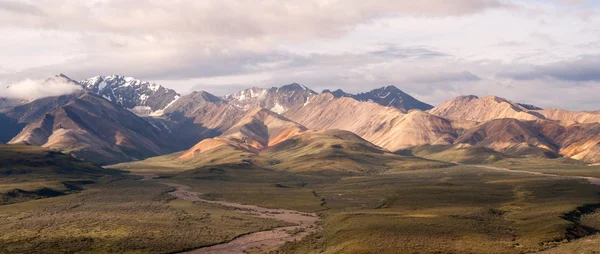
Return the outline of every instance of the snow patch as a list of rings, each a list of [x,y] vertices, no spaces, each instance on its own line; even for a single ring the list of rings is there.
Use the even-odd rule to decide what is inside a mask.
[[[135,114],[141,116],[145,116],[151,114],[152,110],[149,106],[136,106],[129,110]]]
[[[149,123],[155,128],[159,130],[162,130],[157,126],[151,121],[146,121]]]
[[[387,106],[389,106],[393,104],[393,102],[397,99],[395,98],[393,99],[389,102]]]
[[[314,97],[315,96],[312,96],[308,97],[307,101],[304,103],[304,106],[307,106]]]
[[[173,98],[175,99],[169,103],[165,108],[158,110],[155,111],[149,114],[149,116],[157,117],[160,116],[164,115],[164,110],[165,110],[174,104],[180,97],[181,96],[177,95]]]
[[[272,108],[270,110],[276,113],[281,114],[287,111],[287,109],[278,103],[276,103],[276,105]]]
[[[141,102],[143,103],[148,99],[148,95],[145,94],[141,94],[140,97]]]
[[[162,120],[161,122],[162,126],[170,133],[172,133],[172,131],[168,127]]]
[[[152,83],[148,85],[148,88],[154,92],[158,91],[160,87],[161,86],[154,83]]]
[[[108,84],[107,85],[106,81],[104,81],[100,83],[98,87],[98,91],[100,92],[100,91],[104,90],[104,89]]]

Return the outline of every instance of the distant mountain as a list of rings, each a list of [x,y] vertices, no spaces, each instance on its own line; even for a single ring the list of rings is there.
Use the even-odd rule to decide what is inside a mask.
[[[441,105],[430,110],[430,113],[442,117],[457,119],[462,119],[471,121],[482,122],[494,119],[507,118],[513,118],[523,120],[534,120],[542,118],[538,114],[532,113],[526,108],[516,103],[510,101],[506,99],[494,96],[487,96],[482,98],[472,95],[467,96],[460,96],[452,100],[446,102]]]
[[[347,97],[354,98],[356,95],[345,92],[343,90],[339,89],[332,91],[328,89],[326,89],[322,91],[322,94],[327,93],[331,94],[336,98]]]
[[[383,106],[394,107],[404,111],[408,111],[413,109],[426,110],[433,108],[431,105],[424,103],[405,93],[393,85],[372,90],[366,93],[354,94],[347,93],[339,89],[332,92],[329,90],[324,90],[323,93],[331,93],[335,98],[346,97],[354,98],[359,101],[373,102]]]
[[[600,123],[588,123],[586,124],[576,124],[565,127],[564,131],[560,136],[556,137],[555,142],[561,146],[560,153],[566,157],[593,163],[600,163]]]
[[[166,109],[160,118],[147,118],[160,128],[162,126],[169,126],[169,132],[173,133],[174,142],[180,144],[185,148],[189,148],[204,139],[218,136],[222,134],[240,121],[246,112],[239,108],[216,96],[206,92],[200,91],[183,96]]]
[[[228,146],[248,152],[257,152],[271,146],[283,141],[292,136],[307,130],[305,127],[290,120],[269,110],[260,108],[257,108],[250,111],[236,124],[226,131],[221,136],[211,139],[205,139],[190,149],[180,157],[180,159],[187,160],[191,159],[203,152],[221,146]]]
[[[544,129],[554,127],[554,123],[541,121],[522,121],[511,118],[504,118],[502,119],[495,119],[491,120],[467,130],[459,137],[455,141],[455,143],[465,143],[473,146],[489,148],[502,153],[514,156],[523,157],[531,156],[540,157],[558,157],[559,147],[552,139],[544,135]],[[558,134],[561,131],[553,128],[550,134],[554,133]]]
[[[65,105],[78,95],[69,94],[60,96],[47,97],[34,100],[6,100],[10,101],[5,108],[0,109],[0,126],[2,126],[2,131],[0,131],[0,142],[8,142],[24,128],[28,124],[43,118],[46,114],[55,110]],[[77,83],[63,76],[58,75],[45,80],[48,81],[54,81],[58,79],[62,82],[72,82],[75,84]]]
[[[478,122],[485,122],[493,119],[512,118],[522,120],[553,120],[561,122],[561,124],[566,125],[582,123],[591,123],[600,122],[600,115],[592,112],[578,111],[572,111],[557,109],[542,109],[538,107],[530,105],[516,103],[501,97],[493,96],[487,96],[482,98],[472,95],[467,96],[460,96],[446,102],[439,106],[428,111],[432,114],[442,117],[454,119],[460,119]]]
[[[559,121],[564,125],[576,124],[585,123],[600,123],[600,114],[591,112],[579,111],[573,111],[558,109],[553,109],[549,108],[549,109],[531,111],[532,113],[536,113],[542,116],[547,119]]]
[[[387,107],[372,103],[367,103],[344,97],[336,98],[331,94],[325,93],[314,97],[304,105],[299,105],[283,114],[288,118],[301,124],[312,130],[322,130],[337,129],[351,131],[374,144],[393,151],[411,146],[422,144],[450,144],[457,135],[451,121],[420,111],[412,111],[408,114],[394,107]]]
[[[83,88],[88,91],[103,97],[108,100],[118,104],[126,108],[139,115],[160,115],[169,106],[179,99],[181,96],[173,90],[150,82],[144,82],[134,78],[114,75],[108,76],[98,76],[79,81]]]
[[[244,110],[249,110],[256,107],[261,107],[272,111],[281,114],[295,106],[303,104],[310,100],[311,96],[312,97],[318,94],[316,92],[302,85],[295,83],[287,85],[281,87],[263,88],[251,88],[232,94],[224,96],[224,99],[232,105]]]
[[[4,145],[0,144],[0,174],[1,176],[16,179],[28,177],[22,180],[31,180],[32,177],[38,177],[44,179],[60,177],[63,179],[79,179],[91,177],[101,177],[110,174],[117,174],[120,172],[110,169],[106,169],[78,160],[67,154],[62,153],[52,149],[34,146],[16,145]]]
[[[531,110],[542,110],[543,108],[538,107],[534,105],[521,103],[518,103],[516,104],[526,109]]]
[[[51,105],[46,108],[54,107],[54,110],[43,110],[48,113],[35,113],[37,119],[31,122],[25,127],[8,144],[23,144],[53,148],[72,153],[77,157],[93,163],[106,164],[146,158],[163,154],[174,151],[173,144],[168,143],[168,138],[159,130],[146,121],[129,111],[98,96],[84,91],[68,96],[39,99],[43,101],[56,101],[62,98],[59,105],[41,103],[34,101],[29,104]],[[27,108],[32,108],[31,105],[22,105]]]
[[[448,164],[426,160],[420,158],[399,156],[372,144],[350,131],[336,130],[312,131],[284,117],[266,109],[256,109],[251,111],[236,125],[219,137],[203,140],[176,159],[190,167],[215,166],[225,164],[250,164],[267,168],[297,172],[327,172],[347,174],[379,173],[394,169],[399,170],[406,168],[426,168],[448,166]],[[148,160],[149,165],[156,161],[173,161],[165,156],[163,160],[159,158]],[[137,168],[146,162],[135,162]]]
[[[368,153],[413,152],[432,158],[447,158],[457,155],[461,161],[481,160],[494,161],[503,158],[528,156],[547,157],[563,156],[590,162],[600,162],[600,114],[593,112],[544,109],[494,96],[460,96],[434,108],[406,94],[394,86],[383,87],[366,93],[352,94],[339,90],[325,90],[320,94],[302,85],[294,83],[280,87],[264,88],[251,88],[221,97],[200,90],[181,97],[174,91],[152,83],[115,75],[75,81],[64,75],[56,75],[47,80],[73,83],[82,86],[82,90],[71,94],[24,101],[0,98],[0,143],[27,144],[59,149],[89,161],[103,164],[141,159],[182,150],[187,151],[170,159],[184,160],[190,165],[203,165],[245,161],[276,169],[289,170],[291,165],[301,168],[299,163],[326,168],[323,164],[314,164],[309,160],[328,161],[317,154],[302,156],[308,148],[335,156],[343,154],[357,158],[352,144],[363,144],[353,135],[378,148]],[[331,144],[349,149],[344,151],[323,147]],[[284,159],[286,155],[297,156],[298,160]],[[382,170],[385,166],[372,164]],[[335,137],[345,137],[343,142]]]
[[[20,104],[27,102],[23,100],[0,97],[0,112],[4,111],[2,110],[8,108],[13,107]]]

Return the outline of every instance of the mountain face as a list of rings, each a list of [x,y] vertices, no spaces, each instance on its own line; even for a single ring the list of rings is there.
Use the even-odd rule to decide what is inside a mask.
[[[323,93],[331,93],[335,98],[345,97],[349,97],[359,101],[368,102],[373,102],[383,106],[393,107],[405,111],[405,112],[413,109],[426,110],[433,108],[431,105],[424,103],[405,93],[394,86],[388,86],[372,90],[365,93],[356,94],[356,95],[347,93],[339,89],[335,91],[324,90]]]
[[[556,138],[556,142],[561,146],[560,153],[566,157],[593,163],[600,163],[600,123],[590,123],[586,124],[576,124],[566,127],[563,133]]]
[[[413,111],[407,114],[393,107],[387,107],[372,103],[361,102],[351,98],[336,98],[331,94],[326,93],[316,96],[304,105],[300,105],[289,110],[284,116],[305,126],[310,129],[319,130],[339,129],[353,132],[374,144],[393,151],[411,146],[428,143],[445,144],[452,142],[456,135],[455,131],[452,126],[452,122],[436,116],[420,111]]]
[[[188,160],[193,158],[203,152],[224,145],[248,152],[257,152],[266,148],[272,146],[297,134],[307,130],[305,127],[271,111],[259,108],[250,111],[237,123],[218,137],[203,140],[185,153],[178,159]]]
[[[253,113],[250,123],[246,118],[230,132],[216,138],[204,140],[178,158],[183,164],[196,168],[206,166],[225,164],[249,164],[272,169],[296,172],[326,172],[336,174],[364,174],[385,172],[391,169],[444,167],[450,165],[440,162],[436,162],[414,157],[406,157],[394,154],[370,143],[352,132],[339,130],[311,131],[276,114],[264,109]],[[252,146],[263,138],[270,140],[263,143],[269,146]],[[262,128],[257,124],[264,124]],[[240,132],[244,138],[239,137]]]
[[[82,92],[68,96],[65,104],[45,114],[38,119],[30,123],[22,129],[20,133],[10,140],[9,144],[25,144],[52,148],[71,153],[78,157],[90,162],[100,164],[107,164],[150,157],[159,155],[174,151],[161,132],[146,121],[127,110],[102,98],[87,92]]]
[[[494,119],[507,118],[513,118],[523,120],[534,120],[542,118],[538,114],[532,113],[526,108],[503,98],[492,96],[488,96],[481,98],[471,95],[467,96],[460,96],[452,100],[448,101],[437,107],[430,110],[430,113],[441,117],[457,119],[461,119],[479,122],[483,122]]]
[[[544,109],[542,110],[536,110],[531,112],[537,113],[547,119],[559,121],[564,125],[578,124],[583,123],[600,123],[600,114],[592,112],[574,111],[565,110],[557,109]]]
[[[5,109],[12,107],[21,104],[26,102],[22,100],[8,98],[0,97],[0,112],[2,112],[4,108]]]
[[[267,160],[267,164],[281,160],[285,154],[297,155],[284,149],[305,150],[297,144],[324,144],[317,139],[337,140],[330,135],[341,135],[360,144],[346,133],[350,132],[385,152],[422,147],[420,153],[441,158],[459,155],[487,158],[491,161],[504,157],[542,156],[547,157],[563,156],[589,162],[600,162],[600,114],[596,112],[579,112],[555,109],[542,109],[533,105],[521,104],[495,96],[460,96],[428,111],[430,106],[415,99],[392,86],[385,87],[354,95],[340,90],[332,91],[326,90],[319,94],[299,84],[268,88],[250,88],[222,98],[201,90],[181,97],[174,91],[155,84],[115,75],[103,77],[99,76],[78,82],[63,75],[58,75],[47,79],[51,81],[71,82],[85,88],[72,94],[25,101],[0,98],[0,143],[27,144],[59,149],[89,161],[102,164],[141,159],[177,151],[187,150],[180,160],[213,164],[218,161]],[[278,164],[282,170],[303,161],[309,165],[307,158],[298,154],[301,159]],[[341,154],[351,155],[351,149],[344,151],[325,149],[324,153],[337,156]],[[207,157],[197,156],[209,151],[211,155]],[[220,155],[226,156],[210,162]]]
[[[517,156],[527,156],[558,157],[559,147],[552,139],[544,135],[544,129],[555,127],[553,123],[535,122],[537,121],[525,122],[509,118],[491,120],[467,130],[459,137],[455,141],[455,143],[465,143],[474,146],[487,148],[510,155]],[[547,123],[551,127],[544,127]],[[554,131],[559,130],[553,128]]]
[[[108,100],[118,104],[126,108],[139,115],[160,115],[169,106],[181,97],[173,90],[161,86],[154,83],[145,82],[129,77],[125,77],[117,75],[110,76],[98,76],[79,81],[83,88],[90,92],[103,97]]]
[[[262,88],[252,88],[224,96],[225,100],[232,105],[244,110],[249,110],[253,108],[260,107],[271,110],[276,113],[281,114],[293,107],[299,105],[304,104],[317,94],[316,92],[302,85],[295,83],[279,87],[274,87],[266,89]]]
[[[469,96],[460,96],[452,100],[448,101],[437,107],[430,110],[429,113],[442,117],[456,119],[460,119],[478,122],[483,122],[495,119],[511,118],[528,121],[529,120],[550,120],[557,121],[566,126],[573,124],[586,123],[593,123],[600,122],[600,114],[592,112],[578,111],[572,111],[556,109],[544,109],[531,105],[515,103],[506,99],[494,96],[488,96],[481,98],[471,95]]]
[[[216,137],[222,134],[240,121],[245,114],[243,110],[228,103],[224,100],[207,92],[201,91],[183,96],[166,109],[160,118],[150,118],[149,120],[157,126],[168,126],[168,132],[172,133],[175,143],[182,144],[182,149],[186,149],[194,145],[203,139]]]

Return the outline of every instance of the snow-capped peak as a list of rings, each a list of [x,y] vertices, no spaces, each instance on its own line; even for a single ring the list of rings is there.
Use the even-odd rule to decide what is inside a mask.
[[[168,89],[154,83],[141,81],[135,78],[116,75],[108,76],[97,76],[83,80],[79,82],[85,89],[133,111],[141,115],[153,114],[154,112],[165,109],[171,103],[176,100],[179,96],[174,90]]]

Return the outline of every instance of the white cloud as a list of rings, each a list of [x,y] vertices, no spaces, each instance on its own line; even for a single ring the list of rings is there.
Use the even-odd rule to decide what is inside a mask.
[[[0,87],[0,97],[16,99],[36,99],[46,97],[68,94],[75,92],[82,88],[76,84],[59,79],[37,80],[26,79],[9,85]]]
[[[394,15],[445,16],[469,14],[493,8],[507,8],[515,6],[504,0],[465,0],[377,1],[345,0],[297,0],[289,1],[255,0],[185,1],[130,0],[106,1],[66,0],[38,0],[30,3],[19,1],[8,1],[0,3],[0,11],[4,11],[4,15],[0,16],[0,24],[15,26],[74,31],[112,32],[125,34],[188,33],[204,36],[231,37],[236,38],[270,36],[284,34],[294,36],[303,35],[335,36],[353,26],[378,17]]]
[[[600,32],[600,17],[593,1],[459,0],[455,1],[441,0],[403,1],[315,0],[298,1],[248,0],[165,1],[151,0],[51,0],[19,1],[0,1],[0,33],[12,35],[0,41],[0,82],[11,83],[26,79],[42,79],[61,72],[77,80],[98,75],[121,74],[159,83],[183,93],[197,88],[223,95],[248,86],[277,86],[298,81],[316,90],[341,88],[350,92],[360,92],[381,86],[393,84],[429,103],[436,104],[460,94],[494,94],[543,106],[577,109],[600,108],[600,102],[578,103],[576,98],[588,98],[597,80],[593,67],[581,61],[579,68],[589,74],[582,80],[568,77],[574,72],[559,63],[571,63],[585,55],[600,55]],[[533,77],[521,79],[502,74],[526,74]],[[551,98],[562,93],[573,97],[556,101]]]

